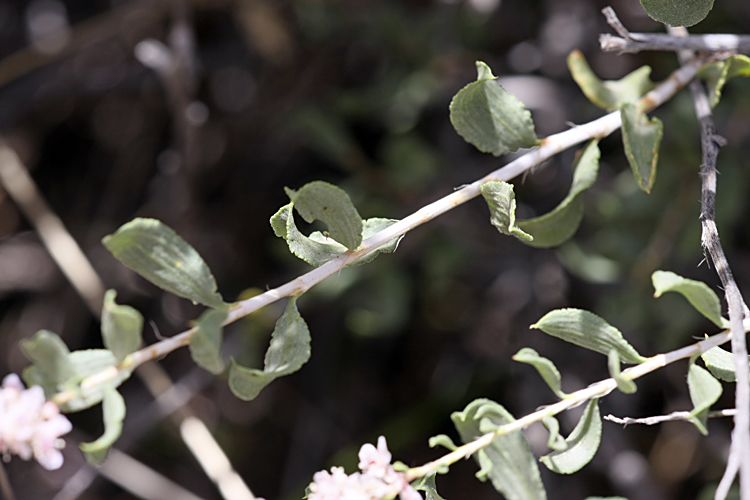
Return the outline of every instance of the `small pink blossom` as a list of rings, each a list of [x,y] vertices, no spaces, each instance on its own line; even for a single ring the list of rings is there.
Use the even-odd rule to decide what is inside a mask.
[[[378,440],[377,448],[371,444],[363,445],[359,453],[359,468],[363,471],[347,475],[342,467],[332,467],[331,472],[321,471],[316,473],[309,487],[310,493],[308,500],[389,500],[394,498],[398,495],[403,500],[422,500],[421,496],[409,484],[404,477],[403,473],[395,471],[391,463],[392,456],[388,450],[385,438],[381,436]]]
[[[45,400],[43,389],[37,385],[26,390],[20,379],[15,373],[4,377],[0,393],[0,451],[5,461],[9,461],[11,455],[15,454],[26,460],[34,458],[45,468],[49,470],[59,469],[63,462],[63,456],[59,450],[64,446],[64,442],[60,437],[72,430],[72,425],[66,417],[60,414],[58,407],[53,403]]]

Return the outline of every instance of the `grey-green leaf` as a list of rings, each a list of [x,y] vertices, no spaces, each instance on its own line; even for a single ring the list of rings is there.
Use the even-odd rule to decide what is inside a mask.
[[[619,80],[601,81],[591,69],[582,53],[578,50],[574,50],[568,56],[567,63],[572,76],[588,99],[594,104],[608,111],[613,111],[620,108],[624,103],[633,103],[655,87],[654,83],[650,79],[651,68],[647,66],[642,66]]]
[[[682,294],[690,303],[694,308],[708,319],[721,328],[729,328],[729,321],[725,319],[721,316],[721,306],[719,298],[709,286],[702,282],[685,278],[671,272],[665,271],[657,271],[652,274],[652,282],[655,290],[654,297],[660,297],[663,293],[672,291]]]
[[[655,20],[673,26],[683,26],[688,27],[696,24],[704,19],[713,7],[714,0],[680,0],[678,3],[673,0],[641,0],[641,4],[649,16]]]
[[[221,356],[221,350],[223,339],[223,323],[227,317],[228,311],[224,309],[209,309],[204,312],[196,322],[197,330],[190,338],[190,342],[189,346],[192,359],[200,366],[206,370],[214,374],[219,374],[223,372],[225,368],[225,364]]]
[[[450,119],[455,129],[462,138],[482,151],[498,156],[523,147],[532,147],[538,143],[530,113],[520,101],[498,84],[489,67],[481,61],[477,61],[478,79],[460,90],[454,97],[450,105]]]
[[[114,234],[103,237],[102,242],[117,260],[157,286],[173,294],[210,307],[219,308],[225,306],[223,299],[217,291],[217,285],[211,271],[196,250],[170,228],[160,221],[153,219],[137,218],[122,226]]]
[[[547,445],[551,450],[560,451],[567,449],[567,444],[564,438],[559,433],[560,428],[558,420],[553,416],[545,416],[541,421],[550,434],[548,440]]]
[[[118,293],[110,288],[105,294],[101,320],[101,331],[105,347],[113,352],[118,363],[122,361],[125,357],[137,350],[142,342],[143,317],[135,308],[124,305],[119,305],[114,301]]]
[[[61,338],[55,333],[45,330],[40,330],[30,339],[21,341],[21,348],[25,355],[32,361],[36,374],[35,384],[47,388],[54,392],[58,387],[76,375],[76,369],[70,359],[70,351]]]
[[[618,389],[625,394],[632,394],[636,392],[637,387],[634,381],[630,378],[624,377],[621,372],[620,359],[618,351],[615,349],[611,349],[608,356],[608,367],[611,377],[616,381]]]
[[[321,181],[315,181],[305,185],[297,191],[285,188],[287,194],[297,210],[306,222],[311,223],[315,220],[320,220],[327,225],[329,236],[350,250],[354,250],[361,244],[363,231],[363,223],[361,218],[346,192],[334,185]]]
[[[690,414],[690,420],[698,429],[702,434],[707,435],[706,420],[707,422],[709,408],[718,400],[721,395],[723,390],[720,382],[706,370],[698,366],[691,358],[688,374],[688,386],[691,400],[694,407]]]
[[[573,181],[569,192],[565,199],[552,211],[540,217],[521,221],[517,223],[519,229],[534,238],[530,241],[525,241],[529,246],[544,248],[557,247],[572,237],[579,228],[583,215],[583,203],[580,194],[592,186],[597,179],[600,154],[597,140],[592,140],[586,146],[576,161]]]
[[[412,487],[418,491],[425,491],[425,500],[445,500],[437,493],[436,488],[435,478],[436,474],[434,473],[422,478],[417,480],[412,483]]]
[[[530,328],[541,330],[548,334],[579,346],[607,355],[612,348],[616,349],[624,362],[631,363],[640,363],[646,360],[622,336],[621,332],[598,316],[588,311],[570,308],[554,310],[548,313]]]
[[[103,417],[105,430],[103,435],[93,442],[87,443],[81,443],[80,447],[89,463],[94,465],[98,465],[102,463],[106,457],[109,450],[122,433],[123,423],[126,412],[126,406],[124,400],[117,390],[113,388],[110,384],[105,384],[103,390]]]
[[[496,438],[489,446],[473,454],[480,467],[480,472],[476,475],[481,479],[489,478],[496,490],[508,500],[545,500],[546,494],[540,476],[538,466],[525,437],[519,430]],[[479,399],[472,402],[461,412],[454,412],[451,417],[464,443],[468,443],[503,425],[514,421],[513,416],[499,404],[486,399]]]
[[[452,451],[453,451],[459,447],[453,443],[452,439],[448,436],[444,434],[440,434],[429,438],[428,443],[431,449],[437,446],[442,446]]]
[[[540,458],[541,462],[554,472],[561,474],[570,474],[576,472],[590,462],[598,449],[601,438],[602,423],[598,407],[598,398],[590,400],[577,425],[566,440],[567,448],[560,451],[554,451]]]
[[[733,353],[727,351],[717,346],[710,349],[702,354],[701,356],[706,366],[713,376],[719,379],[729,382],[736,382],[736,378],[734,357]]]
[[[481,193],[488,205],[491,215],[491,222],[502,234],[514,236],[522,241],[527,242],[533,240],[533,237],[522,230],[516,225],[516,202],[513,187],[514,186],[503,181],[491,181],[480,186]]]
[[[539,373],[550,388],[559,398],[563,399],[569,396],[561,390],[561,375],[552,361],[539,355],[534,349],[528,348],[522,348],[519,352],[514,355],[512,359],[519,362],[532,365]]]
[[[310,336],[309,329],[297,310],[296,303],[296,297],[291,297],[284,312],[277,322],[271,338],[270,346],[265,355],[264,369],[260,370],[244,367],[232,360],[229,373],[229,387],[238,398],[245,400],[252,400],[269,384],[276,378],[296,372],[307,362],[310,356]]]
[[[712,108],[716,106],[720,100],[723,88],[727,81],[732,78],[738,76],[750,77],[750,57],[740,54],[736,54],[724,60],[704,65],[699,71],[698,76],[706,81],[710,104]]]
[[[624,104],[621,109],[623,143],[626,156],[639,186],[645,192],[650,193],[655,180],[658,158],[658,153],[663,131],[663,123],[656,117],[649,120],[646,114],[633,104]]]

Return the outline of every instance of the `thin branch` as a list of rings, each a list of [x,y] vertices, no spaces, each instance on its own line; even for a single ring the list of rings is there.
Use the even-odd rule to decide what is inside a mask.
[[[548,137],[541,141],[540,146],[503,167],[425,207],[363,241],[358,250],[350,251],[279,287],[231,306],[225,324],[229,324],[265,306],[283,298],[301,294],[326,278],[336,273],[365,255],[444,213],[478,196],[480,186],[491,181],[507,181],[538,165],[564,150],[593,138],[604,138],[621,126],[620,111],[615,111],[591,122]],[[179,334],[165,339],[133,353],[124,360],[117,368],[95,374],[82,381],[81,387],[92,387],[113,379],[120,370],[129,370],[151,360],[164,356],[177,349],[189,344],[190,338],[198,327],[194,327]],[[664,103],[694,78],[699,68],[708,60],[700,56],[689,65],[683,66],[638,101],[638,107],[647,112]],[[74,389],[56,394],[52,399],[59,405],[71,400],[78,394]]]
[[[700,217],[702,228],[701,244],[711,257],[725,292],[732,335],[732,348],[735,366],[736,382],[735,404],[737,412],[734,418],[734,427],[727,468],[714,497],[718,500],[724,499],[738,471],[734,464],[738,464],[740,479],[740,499],[750,500],[750,371],[747,360],[748,356],[743,326],[743,322],[747,308],[734,278],[720,242],[715,219],[717,172],[716,167],[719,149],[726,141],[717,135],[706,91],[702,83],[694,80],[690,87],[701,129],[702,163],[700,170],[702,184]],[[685,36],[688,30],[672,28],[672,32],[678,36]],[[693,54],[684,50],[679,55],[682,63]]]
[[[16,500],[16,498],[11,484],[4,466],[0,460],[0,491],[4,500]]]
[[[604,420],[610,421],[625,426],[633,424],[652,425],[672,421],[689,421],[692,417],[691,412],[685,411],[678,411],[665,415],[639,418],[623,417],[617,417],[611,414],[603,417]],[[708,413],[708,418],[714,418],[727,417],[736,415],[736,409],[727,409],[723,410],[713,411]]]
[[[619,37],[608,34],[601,34],[599,40],[601,49],[605,51],[616,51],[620,53],[636,53],[644,50],[657,51],[673,51],[688,50],[710,52],[722,52],[729,51],[743,53],[750,53],[750,36],[744,35],[722,34],[691,35],[683,37],[657,33],[630,33],[621,23],[611,7],[607,7],[602,10],[608,22],[621,36]]]

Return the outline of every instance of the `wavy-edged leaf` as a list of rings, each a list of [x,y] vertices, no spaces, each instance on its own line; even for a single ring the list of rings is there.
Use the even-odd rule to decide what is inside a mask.
[[[583,202],[579,195],[593,185],[597,179],[600,154],[597,140],[591,140],[576,159],[573,181],[569,192],[565,199],[551,212],[536,218],[520,221],[516,224],[519,229],[533,237],[532,241],[525,241],[529,246],[544,248],[557,247],[572,237],[579,228],[583,215]]]
[[[708,319],[721,328],[729,328],[729,321],[725,319],[721,316],[721,306],[719,298],[709,286],[702,282],[685,278],[668,271],[657,271],[652,274],[652,282],[655,290],[654,297],[659,297],[666,292],[676,292],[682,294],[690,303],[695,309]]]
[[[690,420],[698,429],[702,434],[707,435],[708,431],[706,425],[709,409],[719,398],[723,391],[721,383],[709,372],[696,364],[692,358],[691,360],[688,372],[688,386],[691,400],[693,404],[694,408],[690,413]]]
[[[209,309],[204,312],[196,322],[197,330],[190,338],[190,342],[189,347],[192,359],[200,366],[206,370],[214,374],[219,374],[223,372],[225,368],[225,364],[221,356],[221,350],[223,339],[223,323],[227,317],[228,313],[227,309]]]
[[[452,440],[450,437],[444,434],[442,434],[431,437],[428,442],[430,448],[433,448],[437,446],[442,446],[452,451],[456,450],[458,447]]]
[[[522,230],[516,225],[516,203],[514,191],[512,185],[503,181],[491,181],[480,186],[481,193],[487,203],[491,213],[491,222],[502,234],[514,236],[522,241],[527,242],[533,240],[533,237]]]
[[[105,294],[101,320],[101,330],[104,346],[113,353],[118,363],[130,354],[136,351],[142,343],[143,316],[135,308],[125,305],[120,305],[115,302],[117,294],[115,290],[110,289]]]
[[[436,484],[435,480],[436,474],[434,473],[419,479],[415,481],[411,484],[414,489],[418,491],[425,491],[425,500],[445,500],[438,493],[436,489]]]
[[[725,350],[717,346],[710,349],[702,354],[701,356],[706,366],[713,376],[719,379],[729,382],[736,382],[735,363],[733,353]]]
[[[610,375],[616,382],[619,390],[626,394],[632,394],[637,391],[637,387],[635,383],[632,379],[623,376],[621,372],[620,359],[618,351],[615,349],[611,349],[608,355],[608,367]]]
[[[554,310],[548,313],[530,328],[539,329],[548,334],[579,346],[607,355],[613,348],[617,350],[622,360],[627,363],[640,363],[646,360],[622,336],[619,330],[598,316],[588,311],[578,309],[569,308]]]
[[[736,54],[722,61],[715,62],[704,65],[699,71],[698,76],[704,80],[708,88],[709,101],[712,108],[716,106],[720,100],[723,88],[727,81],[734,77],[741,76],[750,77],[750,57],[740,54]]]
[[[678,3],[673,0],[641,0],[641,4],[649,16],[655,20],[673,26],[683,26],[688,27],[696,24],[704,19],[713,7],[714,0],[680,0]]]
[[[565,441],[567,446],[564,450],[552,452],[540,458],[540,461],[552,471],[561,474],[570,474],[578,471],[590,462],[598,449],[601,438],[602,422],[598,407],[598,398],[590,400],[577,425]]]
[[[620,108],[624,103],[632,103],[654,88],[655,84],[650,80],[651,68],[647,66],[642,66],[619,80],[601,81],[591,69],[584,56],[579,50],[573,50],[567,58],[567,64],[573,78],[586,96],[593,104],[608,111],[613,111]]]
[[[564,437],[560,433],[560,426],[558,420],[553,416],[544,416],[542,422],[549,433],[547,445],[551,450],[560,451],[567,449],[568,446]]]
[[[40,385],[44,388],[51,388],[53,394],[58,386],[76,376],[76,369],[70,359],[70,351],[61,338],[56,334],[47,330],[40,330],[31,339],[20,341],[21,348],[25,355],[32,361],[35,374],[35,385]]]
[[[658,158],[658,153],[663,131],[663,124],[656,116],[650,120],[646,114],[633,104],[624,104],[621,108],[623,141],[625,153],[639,187],[645,192],[650,193],[655,180]]]
[[[284,189],[297,210],[306,222],[311,223],[315,220],[319,220],[326,224],[329,236],[350,250],[354,250],[362,243],[363,227],[363,222],[347,193],[337,186],[321,181],[313,181],[296,191],[286,188]]]
[[[512,359],[519,362],[529,364],[535,368],[556,396],[563,399],[569,396],[561,390],[561,375],[552,361],[547,358],[540,356],[534,349],[528,348],[523,348],[514,355]]]
[[[476,476],[482,480],[489,478],[497,491],[504,495],[507,500],[546,500],[546,493],[542,484],[538,467],[525,436],[519,430],[497,438],[488,446],[473,455],[481,467]],[[503,425],[514,421],[513,416],[499,404],[486,399],[478,399],[468,404],[462,412],[455,412],[450,416],[464,443],[468,443]]]
[[[484,62],[476,61],[478,76],[477,81],[468,84],[455,95],[450,105],[450,119],[455,129],[462,138],[482,151],[498,156],[523,147],[532,147],[538,143],[531,114],[517,98],[505,90],[496,80],[489,67]]]
[[[263,370],[248,368],[241,366],[232,358],[229,373],[229,387],[238,398],[245,400],[252,400],[259,394],[261,390],[278,377],[293,373],[300,369],[310,358],[310,332],[305,322],[300,315],[296,306],[297,297],[291,297],[284,312],[277,322],[271,337],[270,345],[266,353]]]
[[[120,436],[122,434],[123,422],[126,412],[126,406],[124,400],[117,390],[113,388],[110,384],[104,384],[102,405],[103,405],[104,434],[94,441],[87,443],[81,443],[80,448],[84,454],[88,462],[94,465],[100,465],[105,459],[109,450]]]
[[[219,308],[226,306],[217,289],[217,284],[209,268],[197,251],[168,226],[155,219],[137,218],[122,226],[114,234],[103,237],[102,242],[117,260],[157,286],[173,294],[210,307]]]

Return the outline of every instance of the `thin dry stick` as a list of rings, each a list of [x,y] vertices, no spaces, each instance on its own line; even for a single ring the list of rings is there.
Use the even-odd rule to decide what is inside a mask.
[[[604,420],[610,421],[625,426],[633,424],[653,425],[665,422],[676,421],[688,421],[693,417],[690,411],[677,411],[666,415],[655,416],[639,418],[635,418],[627,417],[621,418],[610,414],[603,417]],[[736,416],[736,409],[726,409],[724,410],[713,411],[708,413],[708,418],[715,418]]]
[[[715,218],[717,172],[716,167],[719,149],[726,142],[716,132],[707,94],[702,83],[696,80],[690,83],[690,89],[701,128],[702,163],[700,173],[702,184],[700,217],[702,228],[701,245],[710,255],[725,291],[732,334],[732,349],[735,363],[736,381],[735,405],[737,410],[734,420],[734,428],[727,467],[716,492],[715,500],[724,500],[737,473],[734,465],[739,463],[740,485],[740,499],[750,500],[750,373],[745,335],[742,325],[747,308],[733,276],[719,239]],[[685,28],[670,28],[671,32],[679,37],[688,35]],[[682,63],[686,62],[693,54],[688,51],[680,51],[679,56]]]
[[[691,35],[683,37],[666,34],[636,33],[629,32],[622,24],[611,7],[607,7],[602,10],[608,22],[622,37],[618,37],[607,34],[601,34],[599,40],[601,49],[605,51],[616,51],[622,53],[635,53],[645,50],[672,51],[689,50],[711,52],[719,52],[730,51],[742,53],[750,53],[750,36],[743,35],[723,34]]]
[[[385,244],[405,234],[409,231],[478,196],[482,184],[492,181],[507,181],[536,166],[562,151],[592,138],[604,138],[621,126],[620,111],[615,111],[596,120],[548,137],[541,141],[540,146],[503,167],[423,208],[363,241],[356,251],[348,251],[311,271],[279,287],[231,306],[225,324],[229,324],[257,310],[282,298],[301,294],[324,279],[338,272],[348,265]],[[129,370],[145,362],[161,357],[189,344],[190,338],[198,327],[194,327],[179,334],[163,340],[131,354],[120,365],[93,375],[82,381],[81,386],[85,388],[93,387],[113,379],[120,370]],[[637,105],[644,111],[649,111],[664,103],[694,78],[698,70],[708,59],[699,56],[691,64],[682,67],[638,101]],[[56,394],[52,400],[58,404],[62,404],[76,397],[77,392],[73,390]]]

